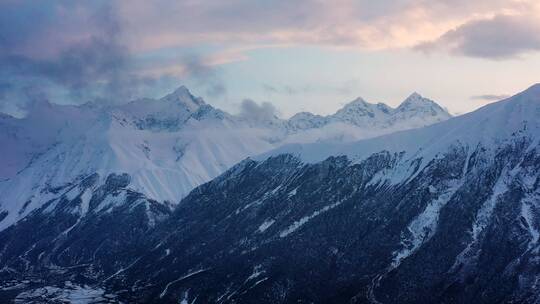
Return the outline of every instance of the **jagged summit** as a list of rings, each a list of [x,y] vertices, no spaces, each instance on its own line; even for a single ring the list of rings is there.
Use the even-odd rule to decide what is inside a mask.
[[[176,90],[160,99],[160,101],[171,102],[179,102],[185,105],[189,110],[193,112],[201,106],[205,104],[204,100],[200,97],[196,97],[190,92],[188,88],[183,85],[176,89]]]
[[[492,103],[470,113],[448,119],[426,127],[397,132],[370,139],[364,139],[356,142],[340,144],[312,144],[284,146],[263,156],[290,153],[298,155],[306,161],[321,161],[329,156],[346,155],[355,159],[361,159],[376,152],[385,151],[396,152],[407,151],[410,157],[415,158],[420,157],[426,159],[432,158],[439,151],[444,150],[454,145],[464,145],[470,147],[482,146],[487,147],[509,140],[513,137],[524,137],[535,140],[540,140],[540,85],[535,85],[526,90],[502,101]],[[413,101],[419,101],[415,97]]]
[[[350,102],[345,105],[344,108],[353,107],[369,107],[374,105],[374,104],[367,102],[364,98],[360,97],[357,97],[357,98]]]
[[[366,101],[363,98],[359,97],[347,104],[342,108],[337,111],[333,116],[345,116],[353,114],[354,115],[358,115],[363,116],[367,115],[373,117],[377,109],[377,105],[370,103]]]
[[[426,98],[425,98],[418,93],[416,92],[414,92],[406,98],[398,107],[407,106],[422,105],[428,103],[430,103],[430,100]]]
[[[350,102],[346,104],[339,110],[337,112],[348,109],[377,109],[375,108],[384,109],[392,109],[391,107],[383,103],[372,103],[367,101],[363,98],[361,97],[357,97],[357,98]]]
[[[270,120],[254,119],[248,120],[243,117],[229,114],[213,107],[191,93],[184,85],[160,99],[139,99],[126,104],[101,107],[54,105],[20,120],[0,119],[0,156],[0,211],[9,212],[1,227],[7,227],[43,204],[55,194],[49,190],[67,185],[87,175],[97,173],[102,177],[112,174],[127,173],[131,178],[130,189],[139,191],[149,198],[162,202],[176,202],[195,187],[215,177],[242,159],[268,151],[287,143],[336,142],[349,142],[407,129],[422,127],[445,119],[445,115],[433,116],[421,112],[402,117],[395,116],[393,109],[383,104],[371,104],[360,98],[355,100],[333,115],[324,116],[303,112],[287,120],[274,117]]]
[[[477,111],[425,127],[410,129],[444,119],[433,104],[419,95],[411,94],[399,111],[359,101],[337,115],[319,116],[304,112],[292,117],[299,129],[281,129],[287,120],[271,126],[255,120],[248,125],[220,120],[197,119],[213,112],[209,104],[200,107],[177,128],[173,116],[121,116],[133,110],[116,108],[106,120],[92,121],[72,138],[58,137],[46,123],[28,128],[29,132],[48,130],[52,142],[10,181],[0,181],[0,290],[0,298],[15,298],[15,302],[56,300],[63,289],[82,299],[85,293],[102,295],[107,302],[262,302],[267,303],[309,301],[319,303],[484,303],[539,303],[538,276],[540,241],[540,86],[534,86],[513,97],[484,107]],[[10,159],[3,146],[22,148],[18,140],[28,138],[28,132],[11,134],[0,127],[0,170]],[[178,99],[188,99],[185,91],[169,99],[179,113],[191,113]],[[296,143],[261,156],[251,156],[288,142]],[[151,130],[129,122],[129,118],[140,118]],[[364,140],[338,141],[353,133]],[[54,119],[77,114],[66,111],[56,115]],[[156,100],[146,102],[154,106],[170,102]],[[21,151],[13,150],[11,156],[21,156]],[[299,138],[312,144],[297,144]]]
[[[397,107],[396,111],[407,111],[420,109],[425,108],[431,108],[435,111],[440,112],[448,112],[442,108],[442,107],[432,100],[424,97],[416,92],[414,92],[409,96]]]

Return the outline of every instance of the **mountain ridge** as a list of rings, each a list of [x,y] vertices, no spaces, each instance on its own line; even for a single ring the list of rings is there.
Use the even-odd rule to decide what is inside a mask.
[[[46,101],[31,108],[27,118],[8,118],[0,120],[0,129],[9,130],[0,134],[0,138],[5,144],[0,149],[3,155],[0,188],[0,209],[10,213],[0,225],[4,227],[39,207],[49,196],[46,185],[60,187],[97,172],[104,178],[110,173],[127,173],[132,175],[131,187],[159,201],[176,202],[196,186],[211,179],[244,158],[264,152],[283,144],[292,142],[349,141],[359,138],[371,137],[405,128],[414,128],[446,119],[445,112],[408,124],[409,118],[405,118],[403,125],[392,125],[378,118],[354,124],[356,112],[348,113],[349,120],[329,116],[325,117],[307,114],[308,121],[299,121],[278,119],[269,124],[265,122],[248,120],[240,116],[235,116],[215,108],[196,97],[186,87],[182,86],[159,100],[146,99],[136,100],[124,105],[110,105],[103,107],[87,104],[81,106],[52,104]],[[21,214],[17,216],[23,205],[27,206]]]
[[[486,105],[475,111],[451,118],[442,122],[421,128],[410,130],[399,131],[371,139],[364,139],[357,142],[327,145],[323,143],[294,144],[281,147],[272,152],[261,155],[259,159],[281,153],[291,153],[297,155],[309,162],[320,161],[329,156],[338,154],[349,155],[355,154],[360,155],[368,154],[380,150],[398,151],[405,141],[410,143],[405,148],[411,150],[418,146],[426,147],[433,143],[448,141],[447,136],[452,134],[459,137],[482,140],[496,139],[498,134],[503,133],[507,135],[525,128],[528,132],[534,132],[537,137],[540,124],[536,118],[540,113],[540,84],[536,84],[513,96],[497,102]],[[471,125],[476,125],[474,129],[481,130],[481,134],[470,131]],[[355,147],[372,147],[363,152],[359,149],[355,151]],[[309,153],[309,151],[325,151],[318,155]],[[511,128],[502,128],[507,123]],[[534,122],[526,128],[527,122]],[[511,115],[517,116],[512,119]],[[302,154],[304,150],[307,154]]]
[[[215,303],[296,303],[303,301],[322,303],[533,303],[539,302],[540,199],[540,88],[535,86],[506,100],[492,104],[469,114],[428,126],[346,143],[295,144],[247,158],[189,192],[178,204],[162,204],[130,187],[139,176],[103,172],[91,174],[63,187],[50,189],[55,196],[0,233],[0,296],[16,297],[21,301],[46,297],[41,290],[73,289],[74,285],[126,302],[168,303],[177,301]],[[151,138],[164,135],[146,130]],[[131,137],[118,133],[118,140]],[[11,215],[0,211],[0,219]]]

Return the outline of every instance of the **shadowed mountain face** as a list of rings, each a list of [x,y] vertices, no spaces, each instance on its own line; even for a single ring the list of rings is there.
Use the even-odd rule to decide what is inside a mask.
[[[40,102],[30,108],[27,117],[20,119],[0,114],[0,205],[0,230],[6,229],[60,194],[48,190],[65,187],[97,172],[103,180],[110,174],[129,174],[131,179],[128,188],[158,202],[176,204],[197,186],[214,178],[245,158],[269,151],[285,143],[334,142],[343,142],[372,137],[401,130],[421,127],[448,119],[450,115],[434,102],[416,95],[409,98],[396,110],[380,104],[370,104],[363,101],[354,101],[335,114],[324,117],[306,113],[287,120],[273,116],[256,119],[247,113],[237,116],[226,113],[207,104],[200,98],[194,96],[183,86],[172,93],[158,100],[142,99],[125,104],[105,107],[92,104],[63,106]]]
[[[211,181],[196,188],[174,207],[160,204],[129,188],[130,175],[89,176],[56,191],[59,195],[0,234],[1,297],[29,300],[45,288],[52,296],[39,296],[53,304],[59,289],[92,293],[101,301],[147,303],[484,303],[537,303],[540,299],[540,95],[540,85],[534,87],[510,99],[436,125],[348,144],[295,145],[284,147],[260,157],[245,160]]]
[[[332,303],[350,302],[413,303],[486,303],[537,300],[538,250],[540,148],[524,138],[516,137],[514,141],[492,150],[456,146],[418,170],[419,160],[406,161],[398,154],[378,153],[357,164],[352,164],[344,157],[332,157],[318,164],[306,165],[293,156],[283,155],[260,162],[247,161],[223,176],[197,189],[183,201],[170,219],[153,232],[150,239],[152,249],[109,285],[116,290],[133,288],[127,295],[143,302],[153,300],[166,302],[185,297],[189,301],[237,303],[295,303],[299,302]],[[380,179],[381,172],[411,168],[403,182],[395,184]]]

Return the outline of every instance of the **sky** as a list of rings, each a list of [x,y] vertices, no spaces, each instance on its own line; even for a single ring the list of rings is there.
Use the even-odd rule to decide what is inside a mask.
[[[20,116],[37,100],[45,99],[58,104],[81,104],[89,101],[106,104],[124,103],[140,97],[161,97],[182,84],[212,105],[234,113],[239,111],[244,100],[272,104],[280,116],[287,117],[299,111],[328,115],[359,96],[370,102],[383,102],[394,107],[415,91],[437,102],[454,114],[464,113],[518,92],[540,81],[540,3],[536,0],[334,0],[330,1],[314,0],[237,0],[221,1],[199,0],[110,0],[83,1],[73,0],[1,0],[0,5],[0,111]]]

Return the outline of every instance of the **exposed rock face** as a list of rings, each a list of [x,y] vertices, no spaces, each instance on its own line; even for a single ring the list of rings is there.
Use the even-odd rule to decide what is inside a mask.
[[[58,198],[51,200],[21,221],[0,233],[0,264],[3,268],[0,273],[1,280],[39,278],[42,283],[54,283],[72,280],[87,283],[111,274],[126,266],[131,256],[137,255],[147,250],[140,241],[159,222],[168,217],[171,212],[169,208],[140,194],[127,189],[129,182],[129,175],[109,175],[103,184],[99,184],[99,176],[95,174],[82,179],[77,185],[70,185],[60,191]]]
[[[75,183],[80,177],[98,173],[103,176],[125,173],[130,175],[130,189],[160,202],[177,203],[196,187],[216,177],[243,159],[266,152],[286,143],[302,143],[328,141],[343,142],[372,137],[401,130],[421,127],[448,119],[450,115],[434,103],[418,96],[415,103],[408,107],[407,116],[400,117],[402,112],[381,104],[375,105],[357,99],[333,115],[321,116],[303,112],[290,119],[281,119],[273,115],[266,117],[239,115],[232,115],[205,103],[202,98],[193,96],[186,87],[181,87],[160,99],[139,99],[125,104],[104,106],[95,104],[76,105],[59,105],[42,102],[34,104],[28,111],[28,116],[20,119],[0,114],[0,213],[0,231],[17,222],[55,197],[56,193],[47,191]],[[427,113],[425,107],[441,110]]]
[[[196,188],[172,209],[130,189],[131,176],[126,174],[88,175],[68,184],[46,190],[56,197],[0,233],[0,298],[6,299],[34,297],[42,291],[83,290],[105,300],[143,303],[394,303],[540,303],[540,97],[540,85],[511,99],[433,126],[340,146],[330,145],[301,145],[277,150],[264,157],[244,160],[215,179]]]
[[[296,303],[302,301],[321,303],[349,302],[354,303],[451,303],[536,302],[538,296],[540,212],[540,147],[526,138],[516,136],[513,141],[495,149],[481,147],[455,146],[423,167],[419,167],[420,160],[404,160],[402,154],[383,152],[375,154],[355,165],[345,157],[332,157],[317,164],[306,164],[292,155],[280,155],[261,162],[247,160],[213,181],[198,188],[183,200],[171,216],[153,226],[149,215],[167,217],[168,211],[136,194],[123,190],[122,176],[109,177],[105,184],[94,189],[88,212],[95,214],[70,230],[77,221],[85,190],[96,186],[91,176],[78,185],[82,194],[53,203],[1,234],[3,277],[24,279],[31,275],[47,278],[46,283],[63,282],[66,278],[83,283],[104,282],[105,287],[127,301],[170,303],[182,298],[208,303]],[[406,167],[412,168],[399,183],[388,180],[381,173]],[[125,196],[118,206],[108,209],[106,204],[115,196]]]
[[[358,164],[352,164],[344,157],[333,157],[317,164],[305,165],[293,156],[281,155],[262,162],[247,161],[215,180],[198,188],[183,201],[170,219],[152,233],[150,242],[154,248],[120,276],[114,279],[113,290],[135,288],[128,296],[141,301],[171,301],[185,296],[190,300],[213,303],[291,303],[304,302],[327,303],[377,303],[453,303],[536,302],[540,296],[537,284],[539,273],[540,190],[538,186],[540,167],[540,148],[525,138],[516,137],[514,142],[492,150],[479,147],[456,146],[421,169],[411,171],[402,182],[394,184],[381,177],[380,173],[407,165],[415,168],[417,161],[404,163],[400,155],[381,152]]]

